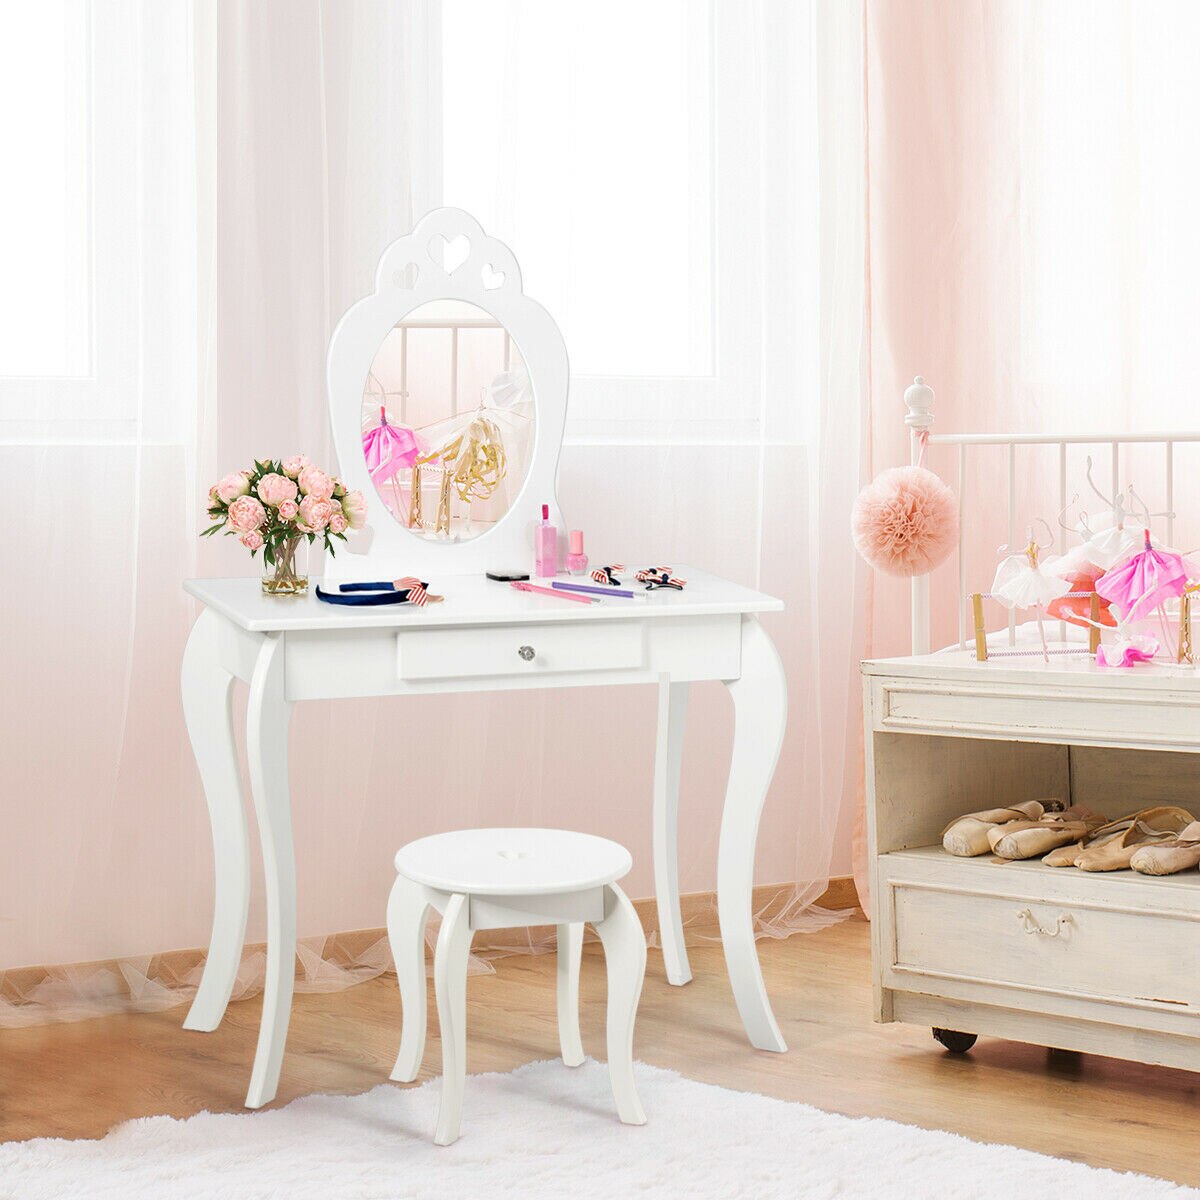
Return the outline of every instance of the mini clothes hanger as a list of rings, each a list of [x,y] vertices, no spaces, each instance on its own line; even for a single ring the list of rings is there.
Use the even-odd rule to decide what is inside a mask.
[[[1141,531],[1151,514],[1146,513],[1147,520],[1138,525],[1126,524],[1135,495],[1131,487],[1107,497],[1096,484],[1092,473],[1093,461],[1090,455],[1086,460],[1085,477],[1090,488],[1109,510],[1110,525],[1093,530],[1086,512],[1080,524],[1081,542],[1058,557],[1050,571],[1054,575],[1065,578],[1081,574],[1096,574],[1097,569],[1102,573],[1126,561],[1141,548],[1143,540]]]

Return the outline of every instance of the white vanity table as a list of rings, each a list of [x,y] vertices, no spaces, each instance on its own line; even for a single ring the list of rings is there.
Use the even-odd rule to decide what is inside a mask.
[[[418,575],[446,600],[420,607],[345,608],[322,603],[313,596],[264,596],[258,579],[189,580],[184,588],[205,605],[189,639],[181,672],[185,715],[209,806],[215,855],[215,910],[209,955],[184,1028],[213,1031],[224,1015],[241,956],[250,891],[249,843],[230,701],[235,678],[250,686],[245,733],[251,791],[261,837],[268,917],[268,956],[262,1023],[246,1105],[260,1107],[275,1095],[292,1001],[296,935],[296,885],[287,756],[288,719],[294,702],[315,699],[644,683],[660,688],[653,797],[654,869],[664,958],[670,983],[691,979],[680,921],[676,850],[676,816],[688,683],[699,680],[725,681],[734,703],[735,733],[718,856],[718,916],[732,988],[749,1039],[757,1049],[786,1050],[765,991],[755,948],[751,901],[756,840],[761,810],[774,771],[786,722],[786,684],[779,657],[755,614],[782,609],[779,600],[680,565],[674,569],[689,581],[684,591],[659,590],[636,602],[612,599],[590,606],[522,592],[484,578],[486,569],[531,561],[533,520],[544,500],[562,531],[553,485],[566,406],[567,359],[558,331],[544,310],[522,295],[516,261],[465,213],[438,209],[383,254],[375,293],[349,311],[331,340],[328,369],[331,416],[343,480],[372,502],[372,537],[366,554],[340,555],[328,565],[324,585]],[[383,512],[361,453],[363,386],[382,340],[415,308],[447,299],[480,307],[501,325],[527,366],[537,412],[522,488],[499,520],[477,536],[431,538]],[[463,261],[449,267],[444,252],[465,240]]]

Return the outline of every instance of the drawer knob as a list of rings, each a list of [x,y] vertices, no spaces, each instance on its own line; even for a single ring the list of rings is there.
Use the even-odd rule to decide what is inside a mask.
[[[532,661],[535,657],[535,652],[533,647],[528,645],[524,645],[518,648],[519,657],[526,662]]]
[[[1021,923],[1025,933],[1050,938],[1055,938],[1060,936],[1066,928],[1074,924],[1074,918],[1069,914],[1059,914],[1052,928],[1043,927],[1028,907],[1017,912],[1017,919]]]

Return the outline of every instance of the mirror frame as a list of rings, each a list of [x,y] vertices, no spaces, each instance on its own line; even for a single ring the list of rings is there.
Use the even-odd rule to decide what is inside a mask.
[[[326,555],[324,578],[331,583],[394,579],[413,574],[428,581],[449,575],[482,574],[489,570],[532,570],[533,536],[543,502],[550,504],[551,518],[565,543],[565,526],[554,491],[567,406],[569,367],[562,335],[547,311],[523,293],[519,265],[506,245],[486,235],[477,221],[462,209],[440,208],[425,214],[410,233],[392,243],[382,254],[376,272],[374,293],[357,302],[345,313],[330,339],[327,364],[328,403],[335,450],[344,486],[362,491],[368,505],[367,530],[352,534],[333,559]],[[385,336],[415,309],[427,302],[449,299],[474,303],[504,325],[524,359],[533,390],[534,417],[533,448],[521,493],[495,526],[466,542],[445,543],[419,537],[388,515],[367,470],[362,448],[363,396],[367,378]],[[466,258],[448,272],[431,250],[439,238],[450,244],[464,236],[470,245]],[[417,272],[411,286],[406,286],[413,268]]]

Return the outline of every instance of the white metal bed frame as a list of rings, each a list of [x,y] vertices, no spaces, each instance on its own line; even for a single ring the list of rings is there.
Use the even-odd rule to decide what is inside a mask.
[[[410,330],[449,330],[451,334],[450,353],[450,387],[451,417],[459,412],[458,378],[459,370],[459,334],[462,329],[497,329],[503,332],[503,370],[510,370],[512,337],[506,327],[492,317],[432,318],[407,317],[393,328],[400,330],[400,379],[399,406],[401,423],[407,423],[408,380],[408,337]],[[389,397],[398,395],[393,391],[388,391],[372,372],[364,390],[364,404],[382,395],[385,406]],[[379,392],[370,392],[372,378],[379,384]]]
[[[910,431],[911,462],[915,465],[921,457],[922,446],[945,445],[958,447],[957,490],[960,512],[956,557],[957,568],[959,649],[967,649],[965,529],[964,510],[968,463],[968,448],[986,446],[1007,448],[1007,525],[1008,545],[1016,544],[1016,447],[1058,446],[1058,512],[1067,508],[1067,447],[1071,445],[1109,446],[1114,490],[1119,477],[1122,446],[1156,444],[1163,447],[1166,537],[1167,544],[1174,544],[1175,445],[1200,442],[1200,432],[1161,432],[1114,434],[999,434],[968,433],[932,434],[934,393],[919,375],[904,393],[905,423]],[[913,577],[911,584],[911,651],[913,655],[929,654],[931,641],[930,576]],[[1015,614],[1009,613],[1009,643],[1015,642]]]

